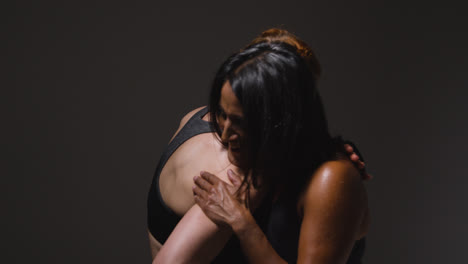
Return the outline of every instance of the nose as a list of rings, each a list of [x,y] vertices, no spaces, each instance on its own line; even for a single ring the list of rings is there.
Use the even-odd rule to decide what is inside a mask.
[[[224,143],[232,142],[238,138],[238,135],[233,131],[231,122],[228,117],[223,123],[221,127],[222,131],[221,137],[221,141]]]

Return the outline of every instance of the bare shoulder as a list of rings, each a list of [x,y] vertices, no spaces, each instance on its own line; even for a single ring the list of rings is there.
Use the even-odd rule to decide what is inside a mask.
[[[359,172],[355,169],[351,162],[346,160],[328,161],[321,165],[314,173],[306,189],[304,205],[304,216],[301,227],[301,232],[299,244],[299,248],[298,263],[345,263],[349,255],[356,240],[360,239],[367,231],[367,225],[365,220],[367,209],[367,201],[365,189],[362,183]]]
[[[321,165],[313,174],[311,184],[345,184],[360,183],[362,182],[361,177],[359,172],[351,162],[347,160],[336,160],[332,161],[328,161]]]
[[[199,107],[193,110],[188,113],[181,119],[180,126],[184,126],[192,116],[202,109],[206,107],[207,106],[202,106],[200,107]]]
[[[318,197],[320,201],[339,201],[342,199],[354,198],[360,200],[362,199],[361,196],[365,195],[365,189],[359,172],[349,160],[335,160],[326,162],[319,167],[314,173],[307,187],[306,194],[306,200],[317,202]]]

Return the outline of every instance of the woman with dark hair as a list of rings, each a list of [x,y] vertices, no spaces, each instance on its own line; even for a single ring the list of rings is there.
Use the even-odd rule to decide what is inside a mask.
[[[148,221],[150,242],[155,263],[201,263],[212,262],[227,263],[240,263],[246,261],[240,251],[240,246],[236,238],[229,240],[232,231],[218,226],[212,223],[195,203],[192,194],[192,176],[201,170],[207,170],[220,176],[224,181],[228,181],[228,171],[232,170],[242,174],[242,169],[231,163],[230,155],[237,152],[236,147],[227,150],[213,134],[213,130],[209,125],[210,115],[207,110],[199,108],[191,112],[181,121],[181,125],[161,159],[152,184],[148,198]],[[295,42],[295,36],[285,36],[289,32],[281,30],[269,33],[256,39],[264,39],[257,42],[274,42],[276,37],[288,38],[298,51],[301,46]],[[265,222],[270,215],[268,210],[259,210],[260,213],[256,213],[256,219],[260,222]],[[309,65],[306,69],[314,73],[314,80],[318,75],[307,56],[314,53],[304,53]],[[355,161],[357,167],[364,167],[350,147],[349,154]],[[246,164],[258,162],[254,158],[251,162],[248,155],[241,155],[245,160]],[[252,202],[260,200],[259,195],[252,193]],[[265,187],[258,190],[267,190]]]
[[[321,99],[315,87],[315,80],[303,59],[287,44],[261,43],[252,46],[229,58],[223,65],[216,76],[210,96],[210,112],[215,130],[228,149],[228,159],[240,168],[243,180],[232,171],[228,172],[229,178],[237,191],[211,173],[204,172],[194,178],[195,184],[193,188],[195,200],[208,217],[216,224],[232,231],[238,238],[244,252],[250,263],[282,263],[289,262],[310,263],[360,263],[363,247],[363,239],[368,227],[368,211],[366,193],[359,172],[347,158],[340,138],[332,138],[329,133]],[[250,198],[245,196],[252,187],[257,191],[256,199],[261,199],[260,205],[268,211],[266,223],[257,224],[248,207]]]

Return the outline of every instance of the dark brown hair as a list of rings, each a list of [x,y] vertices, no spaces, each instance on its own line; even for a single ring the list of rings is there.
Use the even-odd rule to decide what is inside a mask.
[[[329,135],[327,123],[321,99],[315,87],[315,79],[305,59],[298,54],[296,48],[284,42],[260,42],[250,46],[228,58],[222,65],[218,71],[213,82],[210,98],[209,108],[211,120],[216,120],[221,111],[219,105],[223,85],[229,81],[234,93],[241,103],[244,115],[244,125],[246,132],[246,147],[241,150],[249,162],[248,169],[252,169],[251,180],[256,188],[260,182],[272,187],[284,185],[285,181],[289,181],[286,187],[296,190],[301,188],[314,170],[334,152],[333,140]],[[221,134],[221,129],[217,122],[211,122],[217,134]]]
[[[320,77],[321,73],[321,67],[319,62],[316,56],[308,44],[299,38],[295,35],[286,30],[277,28],[270,28],[272,29],[265,30],[248,45],[249,46],[263,42],[268,42],[266,43],[275,42],[280,42],[288,44],[296,48],[296,52],[304,59],[305,59],[310,69],[316,80]]]

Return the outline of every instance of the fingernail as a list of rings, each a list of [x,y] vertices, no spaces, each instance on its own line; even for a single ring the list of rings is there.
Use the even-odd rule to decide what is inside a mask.
[[[193,180],[194,179],[195,180],[197,180],[199,176],[198,175],[194,176]]]

